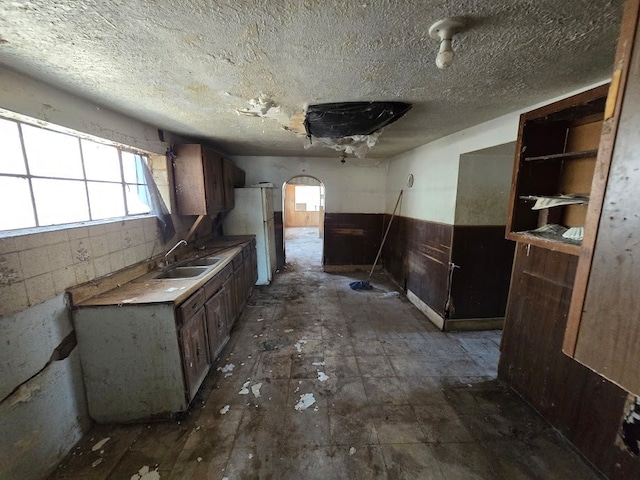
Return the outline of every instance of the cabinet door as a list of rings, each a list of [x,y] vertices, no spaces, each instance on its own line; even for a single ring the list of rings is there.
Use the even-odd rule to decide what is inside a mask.
[[[205,309],[201,308],[193,317],[187,321],[180,331],[180,340],[183,358],[182,359],[187,393],[189,402],[193,398],[208,371],[209,365],[209,360],[206,341],[205,318]]]
[[[257,256],[257,252],[255,242],[252,242],[251,247],[251,271],[252,285],[255,285],[258,279]]]
[[[245,288],[245,292],[244,296],[246,300],[248,298],[255,283],[253,280],[252,267],[252,260],[250,251],[248,251],[244,259],[243,266],[244,270]]]
[[[228,279],[223,286],[224,290],[225,304],[225,310],[226,314],[227,326],[229,332],[233,326],[238,315],[235,293],[235,282],[233,273]]]
[[[198,144],[183,144],[174,146],[174,152],[176,156],[172,164],[176,206],[178,215],[201,215],[207,213],[207,207],[205,189],[205,180],[203,166],[203,153],[202,146]]]
[[[244,278],[244,269],[242,263],[234,272],[235,294],[236,308],[236,312],[238,316],[239,316],[244,306],[246,298],[246,286]]]
[[[235,167],[233,163],[226,159],[222,159],[223,180],[224,186],[224,198],[225,208],[227,211],[233,209],[235,205],[234,195]]]
[[[226,292],[223,286],[220,291],[209,300],[205,305],[209,348],[210,355],[212,360],[216,358],[226,343],[228,335],[227,330],[225,296]]]
[[[223,177],[222,160],[221,156],[209,148],[204,147],[204,168],[205,186],[207,209],[206,213],[216,213],[225,210],[224,181]]]
[[[623,19],[613,75],[614,80],[610,102],[611,109],[606,116],[585,228],[583,245],[580,253],[564,345],[564,351],[576,360],[635,395],[640,395],[640,303],[638,299],[640,243],[638,239],[640,228],[640,197],[636,194],[640,180],[640,155],[638,133],[640,126],[640,78],[637,73],[640,69],[640,6],[638,1],[627,3]]]

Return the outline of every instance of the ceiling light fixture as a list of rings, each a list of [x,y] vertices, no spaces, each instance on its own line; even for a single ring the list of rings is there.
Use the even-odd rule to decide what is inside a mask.
[[[452,38],[455,34],[459,33],[465,26],[465,22],[463,18],[459,17],[450,17],[435,22],[429,29],[429,35],[433,38],[440,41],[440,47],[436,59],[436,64],[439,69],[445,69],[453,63],[454,53],[451,46]]]

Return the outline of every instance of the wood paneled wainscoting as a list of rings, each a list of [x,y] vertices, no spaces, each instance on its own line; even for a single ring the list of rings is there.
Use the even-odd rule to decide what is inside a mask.
[[[503,322],[510,277],[514,245],[504,239],[504,226],[458,226],[403,217],[396,217],[393,222],[383,252],[384,267],[394,281],[407,292],[407,296],[431,321],[444,330],[500,328]],[[390,221],[390,215],[385,215],[385,226]]]
[[[562,347],[568,311],[573,288],[578,257],[518,243],[516,253],[501,348],[498,377],[505,381],[564,435],[600,470],[610,478],[640,478],[640,460],[626,451],[618,438],[627,392],[564,354]]]
[[[369,270],[374,261],[382,240],[384,215],[382,214],[346,213],[325,213],[324,220],[325,235],[324,242],[323,265],[325,271],[342,271]]]

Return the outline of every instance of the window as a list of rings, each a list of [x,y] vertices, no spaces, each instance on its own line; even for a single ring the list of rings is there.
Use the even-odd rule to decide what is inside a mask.
[[[295,185],[295,211],[305,211],[309,212],[318,211],[321,204],[321,186],[305,186]]]
[[[104,219],[150,213],[149,195],[144,172],[146,157],[114,146],[11,120],[0,118],[0,138],[3,148],[0,154],[0,203],[3,207],[0,217],[0,231],[45,226]]]

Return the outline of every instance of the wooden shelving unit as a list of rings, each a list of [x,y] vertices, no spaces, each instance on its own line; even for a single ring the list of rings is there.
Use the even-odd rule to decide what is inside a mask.
[[[589,197],[595,168],[604,115],[608,85],[604,85],[521,115],[511,189],[510,209],[506,235],[508,239],[574,255],[579,255],[580,242],[557,235],[540,235],[536,230],[546,225],[555,224],[567,228],[584,226],[587,209],[587,204],[565,205],[533,210],[534,202],[529,197],[552,197],[571,194]]]

